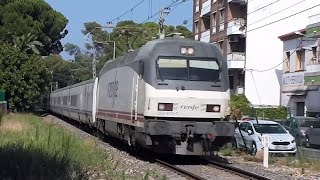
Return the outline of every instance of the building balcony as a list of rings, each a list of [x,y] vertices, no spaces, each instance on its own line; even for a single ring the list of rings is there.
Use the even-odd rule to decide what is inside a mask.
[[[195,13],[198,13],[199,11],[199,5],[197,5],[195,9]]]
[[[314,64],[306,65],[305,71],[306,69],[306,73],[320,73],[320,63],[316,63],[318,64]],[[307,74],[306,75],[307,77]]]
[[[239,35],[244,34],[244,31],[240,31],[240,28],[245,25],[245,20],[242,18],[235,18],[231,20],[228,23],[227,33],[228,37],[230,35]]]
[[[210,29],[207,30],[201,33],[201,36],[200,41],[205,42],[210,42]]]
[[[195,40],[199,41],[197,40],[199,40],[199,35],[197,33],[195,36]]]
[[[210,13],[211,9],[211,2],[212,1],[208,0],[202,4],[201,13],[200,15],[201,17],[206,14]]]
[[[245,54],[240,52],[234,52],[229,54],[228,53],[227,58],[228,68],[231,69],[243,69],[245,65]]]

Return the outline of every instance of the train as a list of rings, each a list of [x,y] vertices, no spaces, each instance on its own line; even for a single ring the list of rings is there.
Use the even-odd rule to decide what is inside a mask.
[[[167,37],[148,42],[139,49],[135,50],[113,60],[107,61],[95,79],[90,80],[52,91],[48,94],[44,109],[56,114],[85,124],[108,136],[124,142],[129,146],[149,149],[157,153],[167,154],[203,156],[211,155],[217,149],[230,142],[233,137],[235,128],[230,119],[230,91],[227,61],[223,56],[219,48],[214,44],[178,37]]]

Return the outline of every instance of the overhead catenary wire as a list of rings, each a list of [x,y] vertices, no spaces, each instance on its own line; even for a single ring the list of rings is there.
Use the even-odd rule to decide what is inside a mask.
[[[122,17],[131,12],[132,14],[132,11],[144,2],[146,0],[141,0],[141,1],[131,8],[119,16],[115,18],[108,22],[113,22],[118,20]]]
[[[303,41],[300,41],[299,45],[296,47],[292,53],[290,53],[289,57],[287,57],[280,63],[275,66],[272,67],[268,69],[262,70],[247,69],[245,70],[248,71],[263,72],[269,71],[276,68],[281,65],[288,60],[289,60],[289,59],[301,46]]]

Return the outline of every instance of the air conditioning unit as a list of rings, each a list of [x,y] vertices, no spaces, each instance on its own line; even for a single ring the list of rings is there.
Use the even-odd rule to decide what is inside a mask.
[[[229,39],[230,44],[232,42],[239,42],[239,40],[238,36],[230,36]]]

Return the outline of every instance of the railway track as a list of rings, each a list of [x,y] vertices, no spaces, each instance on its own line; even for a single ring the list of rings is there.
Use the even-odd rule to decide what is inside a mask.
[[[209,166],[232,173],[245,178],[247,179],[254,180],[272,180],[264,176],[250,172],[244,170],[233,166],[231,166],[227,164],[222,163],[210,160],[202,159],[205,161],[207,161],[208,165]]]
[[[168,163],[158,159],[155,159],[155,162],[159,165],[163,167],[171,170],[177,173],[178,174],[183,176],[189,179],[194,180],[206,180],[206,179],[191,172],[185,170],[176,166],[177,165],[172,165]]]
[[[191,158],[192,159],[187,158],[184,160],[189,159],[188,162],[198,162],[195,164],[200,164],[224,171],[244,178],[246,179],[257,180],[272,180],[268,178],[257,174],[252,173],[230,165],[210,160],[202,158],[195,158],[197,159]],[[178,174],[188,179],[195,180],[206,180],[206,178],[204,178],[196,174],[179,167],[176,165],[174,165],[163,160],[158,159],[154,159],[154,162],[160,166],[161,166]],[[64,121],[66,122],[73,126],[89,133],[93,135],[95,135],[86,128],[81,125],[80,124],[76,125],[78,123],[73,122],[73,123],[67,120]],[[41,114],[40,116],[42,117],[48,115],[46,114]],[[112,145],[115,146],[115,144]]]

